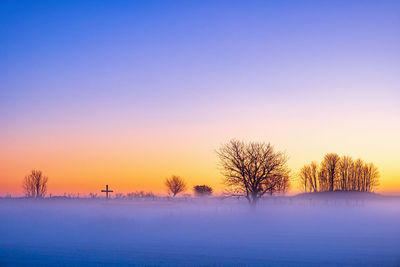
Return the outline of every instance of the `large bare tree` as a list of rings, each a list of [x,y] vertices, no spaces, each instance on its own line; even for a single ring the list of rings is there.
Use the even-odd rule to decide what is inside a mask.
[[[220,162],[221,171],[224,176],[224,182],[230,189],[230,193],[242,195],[246,197],[250,204],[255,205],[258,199],[268,192],[281,192],[286,190],[289,185],[289,170],[287,166],[287,157],[285,153],[281,152],[275,152],[273,146],[268,143],[258,142],[251,142],[247,143],[234,139],[219,148],[217,152]]]
[[[47,189],[47,187],[48,177],[44,176],[42,172],[43,171],[33,170],[32,169],[31,173],[24,178],[23,185],[24,190],[27,197],[36,198],[42,198],[46,195]]]
[[[170,194],[174,197],[181,192],[185,191],[186,189],[186,184],[184,180],[181,177],[174,175],[165,180],[165,184],[168,190],[169,194]]]

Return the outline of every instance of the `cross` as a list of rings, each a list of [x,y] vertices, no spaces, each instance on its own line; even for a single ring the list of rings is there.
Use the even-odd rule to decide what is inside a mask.
[[[109,190],[108,187],[108,185],[106,185],[106,190],[101,190],[101,192],[105,192],[106,194],[106,199],[110,198],[109,197],[109,193],[113,192],[113,190]]]

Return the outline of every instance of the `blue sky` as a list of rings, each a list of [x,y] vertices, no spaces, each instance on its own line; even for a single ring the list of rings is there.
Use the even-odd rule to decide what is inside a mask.
[[[137,132],[141,134],[140,140],[162,137],[175,131],[182,132],[181,138],[193,145],[197,137],[195,133],[207,128],[204,141],[214,146],[230,137],[269,140],[293,152],[294,166],[328,149],[373,155],[392,159],[388,164],[391,174],[400,172],[393,157],[398,146],[394,141],[400,132],[398,125],[400,90],[400,1],[0,1],[0,108],[1,140],[13,154],[21,149],[21,141],[43,145],[48,139],[56,144],[72,135],[92,136],[95,132],[99,137],[121,139],[124,132]],[[302,155],[299,151],[307,147],[311,141],[315,147],[315,155]],[[366,132],[364,124],[375,125],[373,130]],[[110,135],[108,128],[119,129]],[[314,136],[316,131],[320,132],[320,140]],[[193,153],[203,153],[197,148],[193,148]],[[339,146],[338,142],[344,142],[347,147]],[[351,137],[345,136],[344,132],[351,132]],[[84,137],[76,143],[87,142]],[[370,152],[365,147],[374,147]],[[172,145],[176,141],[167,139]]]

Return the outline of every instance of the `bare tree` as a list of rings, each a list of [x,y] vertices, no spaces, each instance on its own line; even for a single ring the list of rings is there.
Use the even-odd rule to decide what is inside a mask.
[[[132,192],[127,194],[127,198],[132,200],[133,199],[155,199],[156,195],[151,192],[139,191],[135,191],[137,192]]]
[[[330,153],[325,155],[324,159],[321,164],[321,168],[324,172],[325,175],[327,175],[327,179],[329,186],[329,191],[334,191],[335,185],[337,181],[338,173],[338,167],[340,159],[340,157],[335,153]]]
[[[348,191],[362,191],[371,192],[374,188],[379,185],[379,172],[376,166],[371,163],[364,163],[364,161],[360,159],[354,160],[349,156],[344,156],[340,157],[336,154],[331,153],[326,155],[319,170],[316,163],[312,163],[309,165],[305,165],[300,171],[299,175],[301,188],[303,188],[305,192],[318,191],[331,191],[335,190]],[[318,173],[318,185],[313,181],[316,181],[316,173]],[[314,189],[312,187],[316,185]]]
[[[318,165],[316,162],[312,162],[308,165],[305,165],[300,171],[299,175],[301,183],[300,184],[304,192],[317,192],[319,187],[318,184],[319,180],[318,179]]]
[[[320,166],[320,169],[318,173],[318,179],[319,187],[319,191],[328,191],[329,189],[329,182],[327,176],[328,178],[328,174],[327,170],[323,169]]]
[[[363,160],[362,159],[358,159],[354,161],[353,161],[351,165],[350,166],[350,172],[349,183],[350,189],[348,190],[355,191],[362,191],[362,181],[361,183],[363,176],[363,169],[365,164]]]
[[[313,191],[316,192],[317,192],[319,188],[318,181],[318,163],[313,161],[309,166],[310,166],[310,183]]]
[[[351,179],[351,167],[353,163],[353,159],[349,156],[342,156],[339,162],[338,170],[340,179],[339,188],[340,190],[345,191],[350,190]]]
[[[168,188],[168,192],[174,197],[181,192],[185,191],[186,189],[186,184],[184,180],[181,177],[173,175],[171,178],[167,178],[165,182],[166,187]]]
[[[210,186],[204,185],[197,185],[193,187],[193,188],[195,195],[200,196],[208,196],[212,194],[213,190]]]
[[[262,197],[267,192],[275,192],[288,189],[289,179],[289,170],[287,166],[287,156],[282,152],[275,152],[273,147],[268,143],[262,143],[254,142],[246,143],[234,139],[222,146],[217,152],[220,161],[221,171],[225,178],[224,183],[231,188],[233,194],[239,194],[245,196],[251,205],[255,205],[258,199]]]
[[[362,191],[366,191],[370,192],[374,189],[373,188],[379,185],[379,183],[378,179],[380,175],[378,170],[376,166],[372,163],[367,163],[369,164],[365,164],[363,170],[363,182]]]
[[[310,165],[304,165],[300,171],[299,175],[300,179],[300,185],[304,191],[305,192],[311,191],[311,187],[309,185],[310,176],[311,170],[309,166]]]
[[[285,193],[289,190],[290,186],[290,180],[289,171],[287,174],[282,176],[281,178],[277,180],[277,183],[275,187],[271,187],[270,191],[269,191],[271,195],[276,192],[277,193]]]
[[[37,198],[42,198],[46,195],[47,189],[47,187],[48,177],[44,176],[41,171],[36,170],[32,170],[31,173],[24,178],[23,186],[25,193],[26,197]]]

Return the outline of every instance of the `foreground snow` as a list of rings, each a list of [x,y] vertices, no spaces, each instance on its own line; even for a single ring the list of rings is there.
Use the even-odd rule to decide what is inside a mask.
[[[257,266],[266,265],[305,265],[310,266],[325,265],[380,265],[391,266],[400,265],[400,198],[359,197],[333,198],[303,196],[296,198],[269,198],[261,202],[255,211],[250,209],[245,201],[208,199],[166,201],[162,200],[149,201],[97,200],[53,200],[31,201],[19,199],[0,199],[0,265],[21,265],[25,264],[50,265],[175,265],[190,266],[213,265]]]

